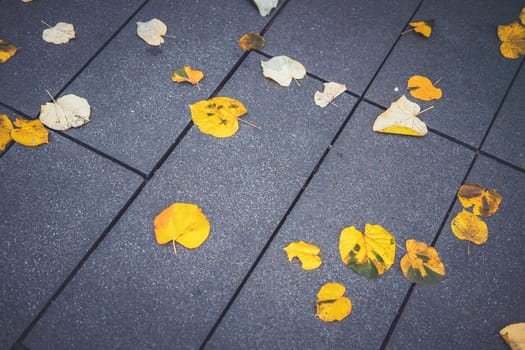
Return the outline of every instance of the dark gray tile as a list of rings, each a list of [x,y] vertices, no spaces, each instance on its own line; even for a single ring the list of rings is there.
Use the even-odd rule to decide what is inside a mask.
[[[412,238],[431,243],[451,203],[473,157],[473,153],[434,134],[419,139],[372,133],[371,128],[373,120],[381,111],[372,105],[361,104],[292,212],[209,343],[209,348],[216,349],[252,348],[363,349],[378,349],[382,342],[410,284],[401,274],[398,263],[402,253],[398,250],[396,264],[375,282],[370,282],[342,265],[338,249],[340,231],[347,226],[354,225],[362,230],[366,223],[380,224],[395,236],[398,244],[404,247],[404,240]],[[347,296],[353,301],[353,310],[350,316],[341,322],[325,323],[315,317],[316,295],[320,287],[326,282],[339,282],[347,287]],[[291,242],[303,240],[320,246],[323,265],[316,271],[302,271],[297,263],[289,264],[283,248]]]
[[[21,1],[4,1],[0,15],[2,26],[0,37],[18,47],[19,51],[8,61],[0,66],[0,79],[2,87],[0,91],[0,101],[32,116],[38,115],[40,105],[50,100],[44,89],[57,93],[138,7],[143,2],[139,0],[125,1],[127,0],[109,1],[96,0],[87,2],[78,0],[60,0],[51,2],[35,1],[26,4]],[[77,38],[64,45],[54,45],[41,40],[42,32],[46,27],[41,20],[53,25],[59,22],[68,22],[74,25]]]
[[[418,0],[408,0],[398,1],[395,5],[386,0],[348,3],[339,1],[307,0],[292,0],[287,5],[265,35],[266,43],[264,51],[274,55],[286,55],[302,61],[308,71],[329,80],[346,83],[349,89],[359,94],[363,92],[418,4]]]
[[[414,20],[435,19],[435,26],[431,37],[427,39],[415,33],[406,34],[400,40],[367,93],[368,98],[387,107],[405,92],[407,81],[414,74],[427,76],[433,81],[444,78],[438,85],[444,92],[441,100],[420,103],[425,106],[433,105],[437,108],[425,116],[428,125],[474,146],[479,146],[519,64],[519,60],[511,60],[503,57],[499,50],[500,42],[497,35],[497,26],[517,20],[521,7],[515,0],[489,0],[481,2],[472,0],[458,2],[452,0],[440,1],[425,1],[414,17]]]
[[[219,95],[235,97],[243,102],[249,111],[246,118],[262,127],[263,131],[241,124],[239,132],[230,138],[219,139],[203,134],[193,127],[144,190],[58,299],[48,310],[29,336],[26,345],[33,349],[64,347],[77,349],[108,348],[170,348],[197,348],[211,328],[245,274],[270,236],[352,107],[354,99],[345,94],[336,101],[342,108],[318,108],[313,101],[314,91],[322,88],[321,82],[308,78],[301,81],[301,87],[294,85],[284,88],[263,77],[258,55],[251,54]],[[171,245],[159,246],[154,239],[153,220],[158,213],[173,202],[190,202],[200,205],[213,227],[208,239],[197,251],[179,248],[175,257]]]
[[[509,323],[522,322],[525,314],[523,266],[525,259],[522,254],[525,249],[523,202],[525,194],[525,173],[515,170],[480,155],[467,181],[481,184],[487,188],[494,188],[502,195],[503,199],[498,212],[491,217],[483,218],[489,228],[489,237],[487,243],[481,246],[471,245],[471,254],[467,255],[467,243],[454,238],[450,228],[450,221],[446,224],[436,246],[447,268],[448,278],[436,286],[425,288],[416,287],[414,292],[401,317],[388,346],[389,349],[429,349],[433,348],[454,349],[508,349],[497,333]],[[451,213],[451,219],[461,210],[461,206],[456,204]]]
[[[522,107],[525,88],[525,68],[522,68],[507,97],[483,146],[483,150],[499,157],[525,169],[525,114]]]
[[[49,144],[34,148],[25,147],[15,144],[0,159],[0,236],[0,276],[2,282],[0,286],[0,326],[3,330],[0,335],[0,348],[7,348],[16,339],[51,296],[142,181],[138,176],[70,142],[62,137],[51,134]]]

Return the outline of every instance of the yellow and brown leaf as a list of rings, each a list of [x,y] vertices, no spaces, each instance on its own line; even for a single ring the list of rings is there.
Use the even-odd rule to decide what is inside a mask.
[[[1,39],[0,40],[0,63],[4,63],[8,60],[17,52],[17,48],[13,45]]]
[[[338,283],[331,282],[322,286],[317,295],[316,309],[317,309],[316,315],[322,320],[326,322],[340,321],[347,317],[351,313],[352,305],[351,300],[344,296],[346,289],[344,286]]]
[[[402,258],[400,262],[401,269],[405,278],[414,283],[427,286],[438,283],[446,278],[446,274],[445,267],[436,250],[432,247],[423,242],[419,242],[411,239],[406,241],[406,253]]]
[[[477,215],[486,216],[490,216],[497,212],[500,204],[502,200],[502,196],[494,189],[488,190],[484,188],[479,184],[475,183],[469,183],[461,186],[458,192],[458,198],[463,207],[468,208],[473,206],[473,213]]]

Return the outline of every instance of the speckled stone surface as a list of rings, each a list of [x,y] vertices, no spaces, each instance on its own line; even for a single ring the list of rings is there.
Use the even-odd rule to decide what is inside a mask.
[[[15,144],[0,159],[0,257],[0,274],[2,282],[0,286],[0,348],[7,348],[11,345],[55,291],[106,227],[142,181],[138,176],[52,133],[49,144],[34,148],[25,147]]]
[[[497,24],[506,24],[518,19],[522,4],[513,0],[489,0],[481,2],[474,0],[460,1],[448,0],[444,1],[424,1],[413,20],[422,20],[435,19],[435,24],[431,37],[427,39],[413,32],[403,35],[369,90],[366,97],[387,107],[405,92],[407,81],[412,75],[423,75],[434,81],[442,78],[438,85],[444,93],[441,100],[419,103],[425,107],[432,105],[436,108],[425,116],[429,126],[476,147],[479,145],[519,65],[519,60],[511,60],[503,57],[499,50],[500,42],[497,35]]]
[[[502,195],[503,199],[498,212],[492,216],[482,218],[489,228],[489,237],[485,245],[477,246],[471,245],[471,253],[467,256],[467,243],[454,238],[450,228],[450,221],[446,224],[436,246],[447,268],[448,279],[430,288],[416,288],[388,345],[387,349],[427,349],[436,348],[459,349],[508,349],[498,334],[500,329],[511,323],[522,322],[525,314],[525,303],[523,297],[525,286],[523,271],[525,243],[523,205],[523,199],[525,195],[525,173],[515,170],[480,155],[467,181],[477,183],[487,188],[495,189]],[[458,203],[452,210],[450,220],[463,208]]]

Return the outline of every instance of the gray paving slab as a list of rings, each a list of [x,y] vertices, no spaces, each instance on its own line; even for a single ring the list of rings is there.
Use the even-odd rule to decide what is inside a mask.
[[[190,120],[187,111],[187,104],[208,97],[244,53],[238,46],[238,39],[247,32],[260,31],[268,19],[260,16],[257,10],[249,1],[212,4],[206,1],[187,0],[171,2],[152,0],[143,8],[79,78],[68,88],[67,92],[76,92],[87,98],[93,106],[92,123],[87,127],[71,131],[71,135],[147,174],[171,145]],[[168,38],[161,47],[150,47],[136,35],[136,22],[149,20],[155,17],[163,21],[168,25],[168,34],[175,35],[176,39]],[[198,88],[190,84],[176,84],[171,81],[171,72],[185,65],[203,71],[205,75]]]
[[[266,43],[264,51],[272,55],[286,55],[300,57],[307,70],[325,79],[347,84],[349,90],[361,94],[370,81],[399,34],[420,2],[416,0],[397,1],[395,5],[386,0],[348,3],[339,1],[307,0],[292,0],[286,6],[265,35]]]
[[[525,194],[525,173],[513,169],[480,155],[467,181],[481,184],[487,188],[494,188],[502,195],[503,199],[498,212],[491,217],[483,218],[489,228],[489,237],[487,243],[481,246],[471,245],[471,254],[467,255],[466,242],[458,240],[452,234],[449,221],[445,227],[436,246],[447,267],[448,278],[439,284],[430,288],[416,288],[404,311],[388,345],[387,349],[428,349],[432,348],[455,349],[509,349],[498,335],[499,330],[508,324],[523,321],[525,306],[523,295],[525,288],[523,273],[525,238],[523,231],[525,220],[523,213],[523,198]],[[451,219],[463,208],[457,204],[452,210]]]
[[[2,86],[0,93],[0,101],[32,116],[36,116],[40,109],[40,105],[50,100],[44,89],[56,94],[95,53],[139,6],[142,0],[126,0],[110,1],[94,0],[89,2],[81,1],[58,0],[53,2],[41,1],[34,1],[30,3],[24,3],[20,1],[4,1],[0,13],[0,39],[6,40],[20,49],[9,61],[0,65],[0,82]],[[48,27],[41,22],[42,20],[51,25],[61,22],[68,22],[74,25],[77,38],[64,45],[53,45],[42,40],[42,31]]]
[[[400,253],[399,248],[395,265],[385,274],[372,283],[345,267],[341,261],[338,249],[340,231],[345,227],[353,225],[362,230],[366,223],[380,224],[395,235],[398,245],[404,246],[405,239],[413,238],[430,243],[438,229],[473,157],[473,153],[435,134],[430,134],[420,139],[372,133],[371,128],[374,117],[382,111],[363,102],[358,108],[292,212],[208,344],[209,349],[273,348],[312,349],[378,349],[410,285],[403,277],[399,268]],[[328,282],[338,282],[347,287],[347,296],[353,301],[353,311],[343,322],[325,323],[314,316],[316,295],[321,286]],[[283,248],[292,242],[301,240],[320,246],[323,264],[318,270],[303,271],[297,262],[289,264]]]
[[[479,145],[519,65],[519,60],[511,60],[503,57],[499,50],[500,42],[497,36],[497,26],[517,20],[522,6],[514,0],[460,1],[446,0],[448,1],[424,1],[413,20],[435,19],[435,26],[430,38],[425,38],[413,32],[404,35],[398,43],[366,95],[370,99],[386,107],[406,92],[407,80],[413,75],[427,76],[433,81],[443,78],[438,85],[443,91],[443,96],[440,100],[420,103],[426,107],[432,105],[436,107],[428,121],[429,126],[474,146]]]
[[[232,138],[219,139],[200,133],[194,126],[125,214],[60,296],[36,325],[24,344],[32,349],[65,347],[78,349],[109,348],[143,349],[197,348],[204,339],[246,273],[348,114],[356,99],[344,94],[336,101],[341,108],[329,107],[321,109],[313,103],[314,92],[322,87],[321,82],[310,78],[302,79],[300,88],[293,84],[287,89],[263,77],[259,60],[265,57],[252,53],[219,94],[240,99],[248,109],[247,119],[261,127],[263,131],[241,124],[239,131]],[[159,246],[154,239],[153,220],[158,213],[173,202],[197,203],[211,222],[211,235],[200,248],[192,251],[179,247],[175,256],[170,245]]]
[[[8,348],[27,326],[111,221],[142,181],[137,175],[114,164],[55,134],[51,134],[49,144],[34,148],[25,147],[15,144],[0,159],[0,216],[0,274],[2,282],[0,286],[0,349]]]
[[[499,112],[494,124],[483,145],[483,150],[489,153],[525,169],[525,113],[520,105],[523,103],[523,93],[525,90],[525,69],[522,67],[520,72]]]

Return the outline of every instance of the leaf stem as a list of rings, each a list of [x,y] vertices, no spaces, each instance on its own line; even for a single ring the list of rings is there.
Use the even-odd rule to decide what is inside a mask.
[[[40,21],[49,28],[52,28],[52,26],[43,20]]]
[[[172,243],[174,255],[175,255],[177,254],[175,240],[172,240]]]
[[[335,103],[331,101],[328,103],[332,105],[335,107],[340,109],[341,107]]]
[[[443,77],[440,77],[440,78],[436,80],[433,84],[434,86],[438,84],[442,79],[443,81]]]
[[[299,88],[300,86],[301,88],[301,84],[294,78],[292,78]]]
[[[176,37],[177,36],[165,34],[161,36],[165,37],[170,38],[172,39],[175,39]]]
[[[433,105],[419,112],[418,115],[419,115],[430,110],[434,109],[436,107]]]
[[[400,33],[402,34],[399,35],[404,35],[412,31],[414,31],[414,28],[411,28],[407,30]]]
[[[403,247],[396,243],[397,248],[398,248],[403,251],[406,252],[406,248],[405,250]]]
[[[467,255],[470,255],[470,241],[467,241]]]
[[[239,121],[245,124],[255,128],[261,131],[263,131],[263,129],[255,124],[249,121],[239,118],[238,119]]]
[[[56,101],[52,95],[49,91],[50,90],[45,89],[45,91],[51,99],[53,103],[57,104],[56,103]]]

